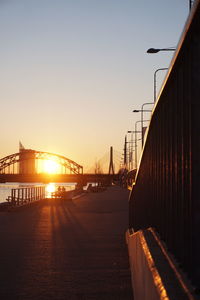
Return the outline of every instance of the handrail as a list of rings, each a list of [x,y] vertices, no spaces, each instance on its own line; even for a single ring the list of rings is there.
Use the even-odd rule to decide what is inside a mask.
[[[13,206],[19,206],[32,202],[41,200],[45,198],[45,186],[35,186],[33,187],[27,187],[11,189],[11,195],[5,200],[9,201],[7,202]]]
[[[200,0],[194,2],[195,3],[178,46],[169,71],[166,78],[153,111],[136,177],[136,181],[131,193],[129,200],[129,227],[137,230],[152,227],[158,232],[160,236],[165,242],[168,248],[182,266],[184,270],[195,284],[199,286],[200,271],[199,267],[200,263],[200,258],[199,254],[200,248],[200,203],[199,205],[200,193],[199,177],[200,171],[200,124],[199,120],[200,104],[200,69],[199,65],[200,59]]]

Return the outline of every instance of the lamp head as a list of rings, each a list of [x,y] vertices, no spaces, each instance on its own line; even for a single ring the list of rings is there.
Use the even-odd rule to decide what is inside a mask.
[[[154,53],[158,53],[160,51],[174,51],[177,49],[174,47],[170,47],[168,48],[157,49],[155,48],[149,48],[147,51],[147,53],[153,54]]]
[[[153,54],[154,53],[158,53],[160,50],[161,49],[149,48],[147,51],[147,53]]]

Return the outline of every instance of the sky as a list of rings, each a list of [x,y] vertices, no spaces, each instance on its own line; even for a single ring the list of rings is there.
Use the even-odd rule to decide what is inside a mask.
[[[140,109],[143,103],[153,102],[153,74],[156,69],[169,66],[173,52],[162,52],[155,54],[147,54],[146,50],[151,47],[162,48],[176,46],[178,42],[189,13],[189,0],[181,0],[79,0],[0,0],[0,103],[1,110],[0,127],[0,158],[18,152],[19,140],[28,149],[40,150],[59,154],[71,159],[82,165],[85,172],[89,169],[108,152],[111,145],[117,151],[123,153],[124,139],[128,130],[134,130],[134,123],[140,119],[140,114],[132,113],[133,109]],[[166,72],[159,72],[157,78],[157,89],[159,89]]]

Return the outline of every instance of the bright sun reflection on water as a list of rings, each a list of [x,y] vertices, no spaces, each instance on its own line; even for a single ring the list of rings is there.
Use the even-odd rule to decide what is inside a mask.
[[[49,183],[46,187],[47,197],[50,198],[51,197],[51,193],[55,192],[56,190],[56,184],[54,183]]]
[[[46,192],[46,197],[48,198],[52,198],[53,195],[51,194],[53,193],[57,191],[58,191],[59,188],[63,189],[64,187],[65,191],[67,191],[74,190],[76,185],[75,183],[51,183],[47,184],[45,188]]]

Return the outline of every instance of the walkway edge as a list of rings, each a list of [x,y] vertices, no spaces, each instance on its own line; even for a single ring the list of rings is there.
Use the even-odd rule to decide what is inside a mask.
[[[182,299],[180,300],[188,299],[192,300],[196,298],[192,294],[192,288],[187,280],[179,271],[168,255],[164,247],[152,228],[141,230],[134,233],[128,230],[126,233],[126,239],[128,247],[130,267],[131,269],[132,284],[134,293],[134,300],[167,300]]]

